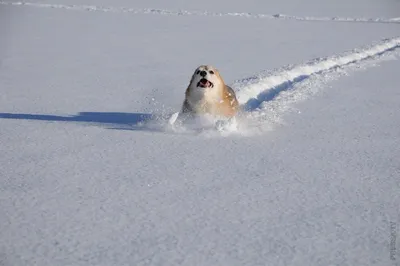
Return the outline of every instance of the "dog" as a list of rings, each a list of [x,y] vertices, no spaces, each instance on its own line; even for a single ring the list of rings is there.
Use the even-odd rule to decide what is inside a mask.
[[[212,66],[208,65],[200,65],[194,72],[192,76],[188,87],[185,93],[185,99],[182,108],[181,113],[186,114],[209,114],[228,118],[233,117],[237,114],[239,105],[235,93],[233,89],[225,84],[218,70]]]

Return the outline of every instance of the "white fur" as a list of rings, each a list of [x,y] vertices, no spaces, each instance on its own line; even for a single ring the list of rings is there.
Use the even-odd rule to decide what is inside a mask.
[[[216,73],[216,71],[212,66],[207,66],[208,72],[205,67],[200,67],[194,72],[190,86],[190,92],[188,96],[187,95],[187,100],[191,106],[201,108],[201,106],[207,103],[217,103],[221,101],[222,90],[224,85],[220,78],[215,74],[209,74],[210,69]],[[203,77],[212,82],[214,86],[210,88],[197,87],[198,82],[203,78],[200,74],[197,74],[198,71],[207,71],[207,76]]]

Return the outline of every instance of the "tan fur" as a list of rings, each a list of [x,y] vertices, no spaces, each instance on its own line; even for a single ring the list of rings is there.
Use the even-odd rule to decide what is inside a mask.
[[[185,93],[185,100],[183,104],[182,111],[184,113],[188,112],[198,114],[208,114],[229,117],[235,116],[238,110],[238,105],[239,105],[234,92],[230,87],[225,84],[218,70],[210,66],[201,66],[197,68],[191,79],[190,83]],[[213,88],[206,88],[204,93],[199,92],[200,88],[196,88],[196,84],[193,84],[195,77],[196,71],[201,68],[208,71],[211,68],[214,72],[215,77],[219,80],[218,84],[215,84]],[[201,95],[199,98],[199,94]]]

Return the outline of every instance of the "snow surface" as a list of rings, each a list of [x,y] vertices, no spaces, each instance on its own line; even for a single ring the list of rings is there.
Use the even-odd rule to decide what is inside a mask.
[[[0,1],[0,125],[0,265],[333,265],[396,265],[400,259],[400,237],[395,238],[395,255],[390,243],[400,230],[400,94],[398,76],[400,72],[399,1],[354,0],[350,1],[285,0],[274,3],[263,1],[174,1],[45,0],[25,2]],[[169,117],[181,108],[185,88],[194,69],[201,64],[212,64],[219,68],[226,82],[235,89],[242,107],[237,130],[222,133],[216,130],[177,130],[168,124]]]
[[[299,16],[287,15],[278,13],[274,14],[262,14],[247,12],[223,12],[201,11],[189,11],[180,9],[176,11],[175,10],[148,8],[138,8],[120,7],[88,5],[67,4],[69,5],[61,4],[56,4],[28,2],[0,2],[2,4],[8,5],[23,6],[64,9],[69,10],[86,11],[109,12],[123,13],[142,14],[164,15],[181,16],[225,16],[242,17],[256,19],[258,18],[263,19],[288,19],[302,21],[326,21],[349,22],[372,23],[399,23],[398,18],[392,18],[388,19],[382,18],[365,18],[343,17],[325,17]]]

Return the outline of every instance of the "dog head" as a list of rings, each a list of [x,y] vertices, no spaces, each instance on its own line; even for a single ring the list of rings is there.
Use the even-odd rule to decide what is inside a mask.
[[[193,89],[197,89],[210,90],[221,88],[223,87],[224,83],[223,79],[222,79],[218,70],[212,66],[208,65],[202,65],[197,68],[194,73],[191,79],[189,87]]]

